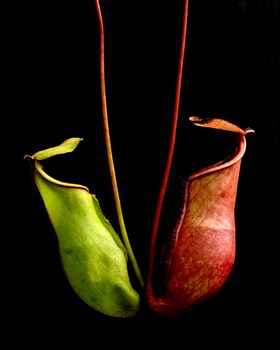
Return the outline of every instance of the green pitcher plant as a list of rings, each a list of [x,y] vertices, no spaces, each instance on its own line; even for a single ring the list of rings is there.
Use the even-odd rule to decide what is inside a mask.
[[[127,251],[119,237],[103,214],[96,197],[90,193],[87,187],[81,185],[63,182],[55,179],[45,172],[42,165],[42,161],[54,156],[73,151],[82,139],[72,138],[67,140],[60,145],[35,153],[31,158],[34,162],[33,170],[35,181],[57,236],[62,264],[71,285],[76,292],[88,305],[101,312],[108,315],[121,317],[134,315],[139,308],[139,294],[131,287],[127,269]]]
[[[136,315],[141,305],[140,295],[151,309],[162,316],[174,316],[186,311],[217,293],[226,280],[233,266],[235,257],[235,223],[234,212],[241,160],[246,150],[246,135],[254,130],[248,128],[244,130],[224,119],[191,117],[188,120],[195,125],[237,134],[236,146],[228,157],[191,175],[186,182],[184,206],[178,221],[166,245],[160,248],[165,258],[164,275],[164,286],[159,294],[156,287],[155,265],[158,229],[172,162],[176,136],[187,28],[188,8],[188,0],[184,4],[182,33],[172,126],[168,154],[155,212],[150,244],[148,271],[144,279],[130,244],[124,221],[119,193],[111,143],[107,109],[105,75],[104,38],[104,27],[99,0],[95,0],[100,32],[100,79],[103,126],[108,162],[119,225],[119,235],[104,215],[95,194],[91,194],[86,186],[62,181],[50,176],[43,168],[44,160],[74,151],[82,139],[75,137],[67,139],[59,145],[25,156],[30,161],[34,179],[57,237],[62,266],[72,288],[83,301],[95,310],[111,317],[130,317]],[[132,285],[130,275],[134,271],[138,286]],[[129,273],[128,264],[134,269]]]

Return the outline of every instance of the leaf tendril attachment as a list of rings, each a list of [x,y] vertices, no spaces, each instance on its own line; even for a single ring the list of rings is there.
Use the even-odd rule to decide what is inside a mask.
[[[99,23],[100,31],[100,70],[101,90],[102,108],[103,128],[104,132],[107,155],[112,185],[116,208],[120,229],[124,244],[126,248],[134,270],[139,282],[142,287],[144,287],[144,281],[139,267],[132,249],[127,233],[124,221],[118,187],[114,163],[112,150],[110,136],[108,117],[106,94],[105,71],[105,64],[104,41],[104,28],[102,14],[100,6],[99,0],[95,0]]]
[[[148,293],[151,294],[151,286],[152,274],[154,263],[154,254],[156,238],[158,231],[159,224],[164,200],[169,178],[172,162],[175,145],[176,136],[180,103],[181,89],[185,51],[187,30],[188,14],[188,5],[189,1],[185,0],[184,3],[183,20],[181,37],[181,41],[179,61],[176,88],[174,105],[172,121],[172,126],[170,139],[169,146],[165,168],[161,186],[158,198],[155,212],[153,225],[151,235],[151,240],[149,256],[149,263],[150,267],[148,273],[147,282],[146,284]]]

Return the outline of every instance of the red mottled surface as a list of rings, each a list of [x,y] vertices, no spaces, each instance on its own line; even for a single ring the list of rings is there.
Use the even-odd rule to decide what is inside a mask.
[[[235,255],[235,229],[234,210],[240,165],[240,160],[231,167],[202,176],[190,181],[187,188],[185,207],[178,229],[176,245],[173,249],[165,297],[173,300],[172,312],[180,311],[216,292],[222,286],[232,267]]]
[[[147,300],[152,309],[158,313],[167,316],[177,315],[207,299],[218,291],[224,284],[233,266],[235,257],[235,217],[234,213],[241,161],[246,148],[245,132],[239,139],[239,143],[235,153],[226,159],[200,171],[190,176],[187,182],[184,206],[180,220],[174,230],[173,237],[168,255],[168,264],[166,272],[166,283],[164,293],[160,296],[154,295],[153,290],[152,273],[148,277],[146,288]]]

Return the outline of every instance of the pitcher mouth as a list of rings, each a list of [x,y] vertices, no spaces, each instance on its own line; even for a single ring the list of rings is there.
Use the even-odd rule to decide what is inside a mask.
[[[246,139],[244,135],[240,135],[235,150],[228,156],[221,160],[194,173],[188,177],[188,181],[193,180],[197,178],[213,172],[219,171],[235,164],[242,159],[243,156],[246,150]]]
[[[231,166],[238,162],[243,156],[246,150],[246,140],[245,136],[249,133],[253,133],[255,132],[252,128],[247,128],[244,130],[237,126],[231,123],[221,119],[211,118],[202,118],[193,116],[188,119],[194,124],[198,126],[203,127],[221,130],[228,131],[239,134],[239,138],[237,141],[237,145],[235,150],[228,156],[222,160],[215,163],[196,172],[189,176],[188,180],[192,180],[199,177]]]

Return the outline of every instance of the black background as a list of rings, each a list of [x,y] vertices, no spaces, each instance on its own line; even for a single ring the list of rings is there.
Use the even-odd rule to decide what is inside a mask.
[[[242,163],[236,208],[237,252],[234,268],[223,288],[215,297],[188,313],[169,319],[156,316],[145,305],[134,319],[116,319],[101,315],[88,307],[72,291],[61,268],[55,235],[30,174],[30,165],[22,159],[24,155],[58,144],[68,137],[83,137],[84,141],[74,153],[50,162],[50,172],[58,178],[87,185],[98,197],[104,212],[114,227],[118,227],[111,188],[102,129],[99,75],[99,29],[93,1],[85,0],[37,1],[12,1],[11,19],[8,29],[11,92],[6,113],[11,165],[6,187],[9,191],[9,231],[5,236],[9,242],[4,247],[7,294],[4,304],[8,307],[6,323],[12,331],[9,341],[41,345],[48,341],[80,341],[80,348],[108,345],[128,347],[153,345],[159,348],[196,348],[203,343],[214,346],[241,345],[246,340],[249,344],[272,341],[275,335],[273,318],[277,311],[277,227],[272,202],[277,190],[276,164],[279,158],[279,4],[278,0],[190,0],[188,31],[177,140],[174,162],[174,183],[183,183],[187,175],[227,153],[227,135],[197,129],[189,125],[187,118],[192,115],[224,118],[244,128],[249,126],[257,132],[247,136],[248,147]],[[108,106],[113,149],[126,226],[139,263],[146,274],[150,231],[169,141],[175,89],[183,7],[183,1],[134,1],[101,1],[106,34],[106,74]],[[177,185],[169,200],[175,204],[181,189]]]

